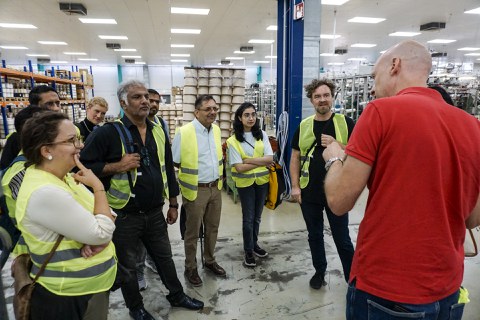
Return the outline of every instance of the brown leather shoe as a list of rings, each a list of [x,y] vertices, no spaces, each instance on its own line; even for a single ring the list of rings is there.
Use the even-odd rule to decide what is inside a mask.
[[[213,272],[214,274],[218,276],[225,277],[226,275],[226,271],[220,266],[215,262],[214,262],[211,264],[205,263],[205,267],[209,270]]]
[[[196,287],[201,286],[203,282],[202,281],[198,274],[198,272],[196,268],[194,269],[186,269],[184,275],[185,273],[185,276],[192,285]]]

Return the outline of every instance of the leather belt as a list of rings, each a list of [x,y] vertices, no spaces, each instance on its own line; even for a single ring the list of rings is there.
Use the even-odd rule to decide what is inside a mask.
[[[218,185],[218,180],[219,182],[218,178],[217,180],[207,183],[198,183],[198,187],[203,187],[208,188],[217,187]]]

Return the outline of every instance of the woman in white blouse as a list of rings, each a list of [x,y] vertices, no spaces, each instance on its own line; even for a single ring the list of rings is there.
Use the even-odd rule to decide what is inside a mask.
[[[243,239],[245,255],[244,260],[244,265],[248,267],[255,267],[256,263],[254,255],[264,258],[269,254],[258,245],[258,236],[263,208],[268,190],[269,172],[267,167],[273,164],[273,152],[267,134],[261,130],[254,105],[250,103],[243,103],[236,111],[233,123],[234,135],[227,140],[229,161],[232,168],[232,178],[235,182],[241,202],[242,210],[242,221]]]
[[[33,264],[30,276],[34,277],[50,252],[60,234],[64,236],[54,255],[37,281],[32,297],[31,319],[107,319],[108,309],[108,292],[115,279],[117,267],[114,245],[111,241],[115,225],[115,215],[109,207],[103,185],[99,179],[79,162],[79,153],[83,145],[77,134],[74,124],[62,113],[47,111],[35,115],[25,123],[22,133],[22,149],[27,160],[25,165],[27,169],[18,195],[15,216],[30,253]],[[80,169],[76,174],[69,173],[76,166]],[[94,190],[92,194],[84,185]]]

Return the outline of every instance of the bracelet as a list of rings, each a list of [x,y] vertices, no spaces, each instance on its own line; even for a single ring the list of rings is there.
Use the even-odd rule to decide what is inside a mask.
[[[103,192],[101,191],[105,192],[105,190],[103,189],[99,189],[101,190],[96,190],[92,193]]]
[[[172,204],[174,205],[170,204],[169,203],[169,208],[173,208],[178,209],[179,207],[179,205],[177,204]]]

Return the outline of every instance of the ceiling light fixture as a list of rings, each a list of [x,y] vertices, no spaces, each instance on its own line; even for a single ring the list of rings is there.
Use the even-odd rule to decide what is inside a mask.
[[[66,61],[50,61],[50,64],[65,64],[69,62]]]
[[[274,40],[258,39],[252,39],[248,41],[248,43],[257,44],[271,44],[275,42]]]
[[[195,46],[192,44],[171,44],[171,48],[192,48]]]
[[[140,65],[146,65],[146,62],[141,61],[137,61],[133,64]]]
[[[339,6],[344,4],[345,3],[349,1],[350,0],[322,0],[321,3],[323,5],[335,5]]]
[[[364,61],[368,59],[365,58],[350,58],[346,60],[353,61]]]
[[[98,61],[98,59],[94,58],[79,58],[76,60],[81,61]]]
[[[46,54],[26,54],[27,56],[32,57],[47,57],[50,55]]]
[[[349,18],[348,22],[357,23],[367,23],[374,24],[379,23],[386,20],[385,18],[380,18],[362,17],[355,17],[350,19]]]
[[[456,50],[463,51],[475,51],[480,50],[480,48],[472,47],[462,47],[464,48],[460,48]]]
[[[201,29],[182,29],[172,28],[171,31],[172,34],[199,34],[201,33]]]
[[[278,26],[276,25],[271,25],[267,27],[266,30],[271,31],[276,31],[278,30]]]
[[[355,43],[357,44],[352,44],[351,47],[366,48],[371,48],[377,46],[376,44],[372,44],[360,43]]]
[[[471,14],[480,14],[480,7],[478,8],[477,8],[470,10],[464,12],[464,13]]]
[[[138,49],[130,48],[126,48],[124,49],[114,49],[115,52],[136,52],[137,50]]]
[[[190,54],[171,54],[171,57],[190,57]]]
[[[264,60],[256,60],[252,62],[254,63],[261,64],[266,64],[271,62]]]
[[[101,35],[97,36],[101,39],[106,40],[128,40],[128,37],[126,36],[121,36],[105,35]]]
[[[89,24],[117,24],[116,20],[114,19],[105,19],[87,18],[79,18],[79,19],[82,23]]]
[[[256,52],[254,51],[243,51],[237,50],[232,53],[237,54],[253,54]]]
[[[243,60],[246,58],[242,57],[226,57],[225,60]]]
[[[393,32],[395,33],[390,33],[389,36],[404,37],[411,37],[416,36],[422,34],[419,32]]]
[[[169,61],[174,62],[188,62],[188,60],[186,59],[172,59]]]
[[[120,56],[123,58],[132,59],[136,59],[136,58],[140,59],[141,57],[142,56],[134,55],[131,56],[129,55],[122,56],[124,55]]]
[[[338,56],[338,54],[332,53],[321,53],[320,56],[330,57],[333,56]]]
[[[63,52],[64,54],[69,55],[87,55],[87,53],[83,52]]]
[[[175,7],[171,7],[171,13],[174,14],[183,14],[202,15],[208,15],[210,10],[211,9],[203,9],[189,8]]]
[[[14,46],[6,45],[4,46],[0,46],[0,48],[4,49],[19,50],[28,50],[28,48],[23,46]]]
[[[340,35],[326,34],[321,34],[320,37],[322,39],[336,39],[341,37]]]
[[[37,41],[38,43],[46,45],[69,45],[65,42],[61,41]]]
[[[268,55],[264,57],[267,59],[277,59],[277,56],[272,56]]]
[[[448,44],[456,41],[457,40],[443,39],[433,39],[435,40],[426,41],[429,43],[446,44]]]
[[[468,53],[466,54],[464,55],[466,56],[480,56],[480,53]]]
[[[330,62],[332,63],[328,63],[328,65],[337,66],[344,65],[344,63],[342,62]]]
[[[0,27],[7,28],[24,29],[37,29],[37,27],[31,24],[25,24],[7,23],[0,23]]]

